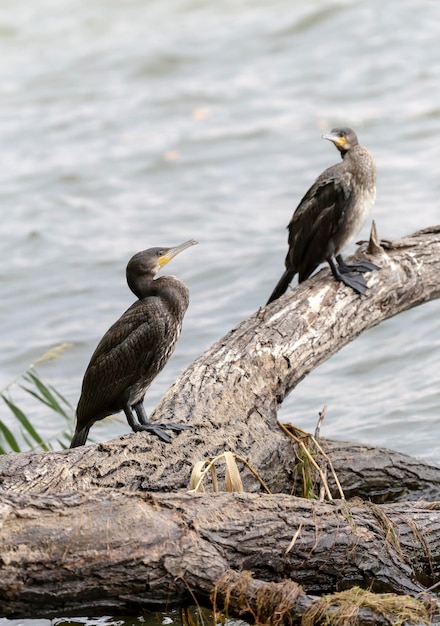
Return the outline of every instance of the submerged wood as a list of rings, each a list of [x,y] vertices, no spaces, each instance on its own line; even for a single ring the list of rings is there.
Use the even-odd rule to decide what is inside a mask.
[[[326,503],[297,499],[280,492],[295,493],[298,448],[277,425],[277,410],[282,401],[308,373],[365,330],[390,317],[440,295],[440,227],[434,227],[395,242],[370,241],[371,259],[383,269],[368,275],[369,293],[364,299],[332,279],[327,269],[248,319],[205,352],[175,381],[151,416],[153,420],[188,422],[192,430],[181,432],[169,446],[145,433],[127,435],[111,441],[57,453],[25,453],[0,457],[0,562],[0,614],[18,617],[116,612],[135,613],[143,606],[160,610],[193,602],[193,596],[207,604],[219,580],[231,570],[252,571],[256,580],[279,583],[288,578],[303,586],[305,594],[320,594],[355,585],[415,595],[439,577],[439,506],[408,503],[375,505],[359,501]],[[329,453],[346,497],[358,496],[379,502],[419,499],[440,500],[440,469],[395,452],[366,445],[321,440],[321,444]],[[227,449],[246,458],[276,495],[245,494],[193,495],[165,493],[187,489],[193,465],[222,453]],[[243,480],[246,491],[259,491],[259,484],[250,473],[245,473]],[[294,547],[285,552],[297,529],[301,529]],[[339,493],[328,477],[334,498]]]

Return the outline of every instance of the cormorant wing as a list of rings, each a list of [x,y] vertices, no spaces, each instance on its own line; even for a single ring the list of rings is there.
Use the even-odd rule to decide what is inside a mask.
[[[77,408],[78,423],[83,423],[94,417],[99,419],[122,409],[124,394],[141,379],[147,382],[145,389],[158,372],[154,366],[156,353],[166,334],[167,321],[155,297],[135,302],[109,329],[102,338],[92,356],[84,376],[81,396]],[[151,364],[150,370],[146,377],[146,368]]]
[[[289,232],[289,250],[286,260],[286,265],[298,273],[300,282],[308,278],[318,266],[334,253],[331,248],[333,236],[344,216],[345,210],[350,201],[351,176],[349,172],[339,172],[341,163],[329,168],[321,174],[302,199],[294,213],[288,226]]]

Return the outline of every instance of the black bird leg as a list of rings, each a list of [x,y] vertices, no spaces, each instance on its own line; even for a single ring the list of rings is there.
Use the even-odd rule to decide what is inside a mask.
[[[343,259],[340,254],[335,257],[337,262],[339,266],[339,271],[342,273],[350,273],[354,271],[364,273],[380,269],[380,267],[369,261],[365,259],[356,262],[352,264],[347,264]]]
[[[134,407],[138,416],[140,423],[136,420],[131,408],[128,406],[124,406],[124,412],[126,416],[128,422],[131,428],[135,432],[140,432],[144,431],[149,432],[157,436],[165,442],[170,443],[172,439],[168,434],[161,429],[160,425],[158,425],[148,422],[144,410],[145,423],[142,423],[137,409],[142,403],[139,404]]]
[[[327,259],[334,277],[337,281],[342,282],[346,285],[350,287],[356,292],[361,295],[365,295],[367,290],[367,285],[365,279],[363,275],[355,271],[351,273],[348,269],[340,270],[336,265],[332,258]],[[349,266],[345,266],[346,268]]]
[[[158,427],[162,432],[167,429],[175,431],[179,431],[191,428],[191,426],[184,424],[166,423],[154,424],[148,420],[143,403],[143,401],[133,406],[135,410],[140,423],[140,424],[150,427]],[[165,433],[168,438],[169,436]]]

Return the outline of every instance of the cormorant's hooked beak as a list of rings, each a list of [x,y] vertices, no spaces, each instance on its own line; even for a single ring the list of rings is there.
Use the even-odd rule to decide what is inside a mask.
[[[158,262],[159,266],[162,267],[165,265],[176,256],[181,252],[190,247],[197,244],[199,242],[195,240],[189,240],[175,247],[171,248],[165,250],[163,255],[159,257]]]
[[[334,143],[337,148],[339,149],[343,148],[347,141],[346,137],[341,135],[330,132],[322,135],[322,138],[330,141]]]

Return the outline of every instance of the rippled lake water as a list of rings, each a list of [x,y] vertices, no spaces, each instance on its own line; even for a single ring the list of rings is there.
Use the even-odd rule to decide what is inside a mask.
[[[133,253],[154,245],[174,245],[192,237],[200,241],[168,266],[191,288],[191,304],[175,354],[146,396],[146,409],[151,411],[178,374],[207,347],[264,303],[281,273],[287,246],[286,226],[300,198],[322,169],[340,159],[332,145],[320,139],[323,131],[339,125],[351,125],[375,157],[378,168],[377,203],[373,213],[381,236],[397,237],[440,222],[440,53],[439,40],[440,4],[424,0],[354,2],[347,0],[228,0],[211,3],[194,0],[151,1],[5,0],[0,4],[1,82],[0,112],[2,221],[0,243],[1,332],[0,387],[4,387],[47,349],[66,341],[74,344],[59,360],[40,365],[39,374],[76,404],[85,367],[101,335],[134,299],[125,283],[125,264]],[[440,463],[440,361],[439,302],[433,302],[394,318],[364,334],[308,377],[285,402],[279,416],[311,430],[324,403],[329,405],[323,435],[384,445]],[[61,424],[41,406],[23,397],[23,405],[46,436],[58,432]],[[100,441],[129,430],[124,420],[94,426],[93,437]],[[1,419],[10,420],[6,407],[1,408]],[[359,238],[368,236],[368,225]]]

